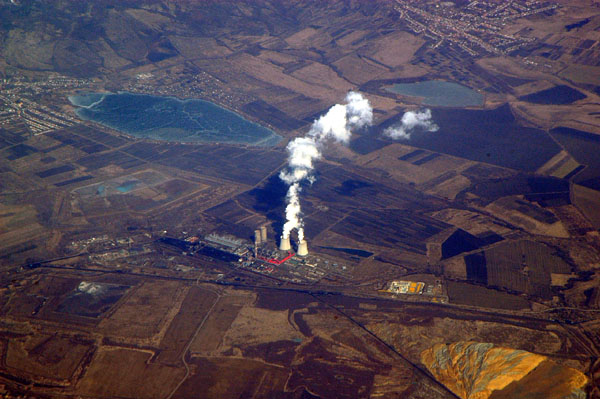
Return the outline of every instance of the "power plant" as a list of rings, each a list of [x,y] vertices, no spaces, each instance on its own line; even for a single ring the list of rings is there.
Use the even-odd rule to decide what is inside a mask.
[[[291,237],[281,238],[279,244],[274,240],[268,241],[267,224],[263,224],[254,229],[252,240],[249,245],[248,241],[226,234],[211,233],[205,236],[203,240],[198,237],[188,237],[183,240],[167,237],[160,239],[163,243],[177,247],[187,253],[188,251],[230,262],[234,261],[241,266],[263,273],[271,273],[275,270],[274,266],[296,267],[301,266],[313,268],[320,264],[321,258],[309,255],[307,241],[299,235],[296,239],[297,247],[293,249]],[[328,264],[327,260],[322,264]],[[338,265],[334,261],[332,265]]]
[[[307,240],[303,237],[293,235],[279,241],[274,238],[269,241],[268,225],[260,224],[248,232],[252,235],[242,238],[226,233],[212,232],[202,238],[195,236],[187,237],[187,232],[182,239],[164,236],[159,239],[161,245],[172,247],[181,254],[208,258],[227,263],[235,268],[245,269],[254,273],[267,275],[271,278],[284,282],[298,283],[302,281],[317,282],[327,273],[339,276],[348,273],[347,266],[339,263],[339,258],[325,253],[309,253]]]
[[[261,258],[258,254],[258,250],[261,245],[266,245],[268,241],[267,230],[267,226],[268,225],[264,224],[254,231],[254,258]],[[282,239],[279,247],[280,251],[285,252],[290,252],[292,248],[289,237],[286,239]],[[298,250],[298,255],[302,256],[306,256],[308,254],[306,242],[302,241],[299,245]]]
[[[266,260],[272,263],[278,264],[279,261],[283,262],[292,256],[295,255],[302,257],[306,257],[308,254],[308,246],[306,240],[298,236],[298,244],[296,254],[292,253],[291,237],[281,237],[279,245],[279,250],[286,258],[280,260],[264,256],[266,250],[268,251],[267,244],[268,246],[267,227],[265,223],[258,228],[254,230],[254,242],[253,249],[254,257],[261,260]],[[259,248],[262,248],[260,252],[262,253],[259,255]]]

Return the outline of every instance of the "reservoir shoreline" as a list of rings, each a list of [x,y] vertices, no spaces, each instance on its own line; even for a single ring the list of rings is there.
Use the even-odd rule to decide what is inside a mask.
[[[422,105],[437,107],[455,107],[459,108],[470,107],[482,107],[484,104],[484,95],[470,88],[454,82],[439,80],[425,80],[406,83],[395,83],[389,86],[383,87],[383,90],[395,94],[422,99]]]
[[[271,147],[281,142],[284,138],[268,127],[247,118],[243,115],[211,101],[197,98],[178,99],[177,97],[120,91],[116,93],[108,92],[77,93],[67,97],[75,108],[75,112],[80,119],[96,123],[132,137],[164,142],[174,142],[192,144],[202,144],[215,143]]]

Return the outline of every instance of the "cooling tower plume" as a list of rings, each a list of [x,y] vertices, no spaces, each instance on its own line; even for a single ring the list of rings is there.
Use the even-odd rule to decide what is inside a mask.
[[[315,121],[306,136],[297,138],[289,142],[286,148],[288,153],[288,167],[279,174],[280,178],[289,186],[286,198],[287,205],[285,210],[286,221],[283,227],[282,240],[289,240],[290,232],[295,228],[298,233],[298,241],[304,241],[303,223],[299,198],[301,190],[301,185],[302,180],[314,181],[312,174],[314,167],[314,162],[321,157],[321,147],[329,139],[344,144],[348,144],[353,130],[370,125],[373,119],[373,112],[368,100],[359,93],[350,91],[345,98],[345,104],[337,104],[331,107],[328,112]]]
[[[421,111],[409,111],[405,112],[399,124],[394,125],[389,127],[384,130],[384,134],[394,139],[410,139],[412,132],[416,129],[420,129],[424,131],[433,132],[437,131],[439,128],[432,119],[431,109],[426,109]]]

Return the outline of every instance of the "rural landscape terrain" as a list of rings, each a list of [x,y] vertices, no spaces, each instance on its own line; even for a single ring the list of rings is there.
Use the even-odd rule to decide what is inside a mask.
[[[569,399],[600,398],[600,7],[595,0],[376,0],[228,0],[102,0],[96,1],[0,0],[0,393],[7,398],[295,398],[354,398]],[[372,122],[354,130],[347,145],[331,140],[321,145],[310,180],[299,186],[305,241],[292,232],[289,252],[280,242],[291,196],[280,174],[289,165],[287,144],[313,130],[315,122],[353,91],[372,106]],[[407,114],[428,117],[407,130]]]

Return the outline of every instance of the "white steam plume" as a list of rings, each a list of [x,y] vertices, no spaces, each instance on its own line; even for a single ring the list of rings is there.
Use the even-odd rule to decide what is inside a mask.
[[[305,137],[297,138],[288,143],[286,148],[288,152],[288,168],[280,172],[279,177],[289,186],[286,198],[287,205],[285,210],[286,221],[283,227],[282,238],[287,239],[293,229],[297,229],[299,241],[304,239],[303,223],[299,198],[301,188],[300,183],[305,179],[311,182],[315,180],[311,173],[314,168],[314,161],[318,160],[321,156],[320,148],[327,139],[332,139],[337,142],[347,144],[350,139],[352,129],[357,129],[371,124],[373,117],[372,109],[367,99],[357,92],[349,92],[345,98],[346,104],[337,104],[331,107],[326,114],[314,121],[312,127]]]
[[[404,113],[400,123],[389,127],[384,130],[384,134],[394,139],[409,139],[413,130],[417,128],[430,132],[435,132],[440,128],[433,122],[430,108],[422,111],[408,111]]]

